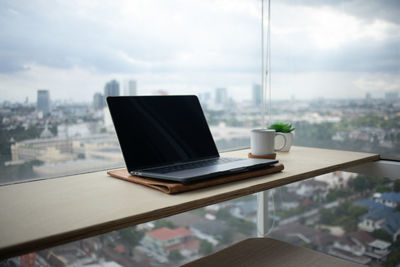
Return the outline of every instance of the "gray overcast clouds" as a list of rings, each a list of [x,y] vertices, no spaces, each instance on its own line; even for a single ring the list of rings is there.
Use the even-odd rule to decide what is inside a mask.
[[[154,0],[130,1],[45,1],[41,0],[25,1],[0,1],[0,84],[1,100],[22,100],[27,97],[34,101],[37,88],[49,88],[53,99],[68,99],[89,101],[95,92],[100,91],[109,79],[116,78],[121,81],[132,78],[138,81],[139,93],[151,93],[159,89],[165,89],[173,93],[196,93],[202,91],[212,91],[217,87],[227,87],[232,97],[249,98],[252,84],[260,81],[260,1],[226,0],[190,1],[177,0],[171,1]],[[358,0],[346,1],[272,1],[272,69],[273,97],[286,98],[292,96],[308,98],[323,96],[332,97],[362,97],[368,92],[380,97],[387,91],[400,90],[400,6],[399,1]]]

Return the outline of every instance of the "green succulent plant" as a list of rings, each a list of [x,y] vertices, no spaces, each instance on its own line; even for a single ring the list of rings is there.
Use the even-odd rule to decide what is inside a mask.
[[[291,124],[289,124],[281,122],[277,122],[269,126],[268,129],[273,129],[277,132],[287,133],[291,132],[296,129],[294,128],[293,128]]]

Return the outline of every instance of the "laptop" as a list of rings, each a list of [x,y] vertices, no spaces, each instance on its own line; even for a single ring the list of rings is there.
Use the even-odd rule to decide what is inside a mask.
[[[127,169],[131,175],[156,179],[175,181],[185,184],[214,178],[226,175],[269,167],[278,160],[239,158],[225,158],[220,156],[207,123],[198,98],[193,95],[181,95],[179,96],[113,96],[107,97],[107,102],[121,148]]]

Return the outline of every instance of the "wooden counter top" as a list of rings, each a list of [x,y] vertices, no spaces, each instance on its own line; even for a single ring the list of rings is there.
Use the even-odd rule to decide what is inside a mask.
[[[292,147],[291,151],[278,153],[277,158],[285,167],[283,172],[262,177],[258,177],[175,195],[169,195],[135,184],[109,177],[104,171],[52,179],[9,185],[0,186],[0,259],[6,258],[42,249],[126,227],[158,219],[224,201],[269,189],[297,181],[364,163],[379,160],[379,155],[375,154],[351,152],[301,147]],[[223,156],[247,157],[248,149],[223,153]]]

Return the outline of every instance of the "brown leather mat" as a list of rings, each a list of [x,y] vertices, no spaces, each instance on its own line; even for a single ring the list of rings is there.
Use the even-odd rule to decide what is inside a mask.
[[[161,191],[168,194],[174,194],[193,190],[212,186],[231,182],[245,179],[269,174],[279,172],[283,170],[284,168],[283,164],[278,163],[269,168],[248,172],[241,173],[233,175],[221,177],[199,182],[195,183],[188,184],[184,184],[176,182],[166,181],[135,176],[130,175],[126,169],[113,170],[106,173],[112,177],[139,184]]]

